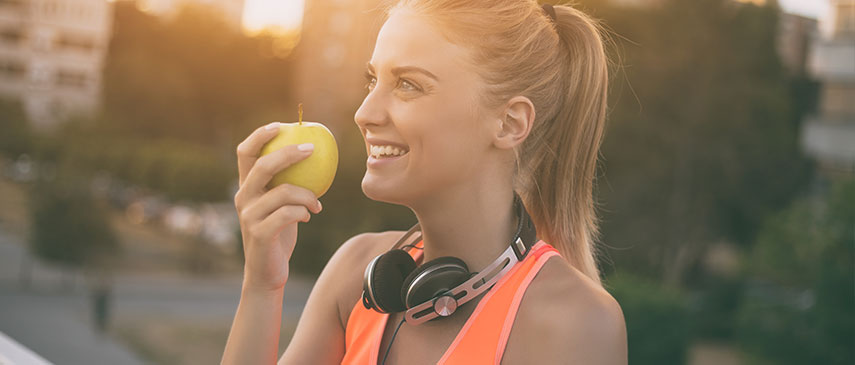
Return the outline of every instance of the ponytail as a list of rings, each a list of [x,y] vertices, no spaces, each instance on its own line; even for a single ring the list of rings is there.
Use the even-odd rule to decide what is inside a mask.
[[[400,7],[406,7],[426,16],[451,40],[472,50],[473,63],[479,65],[477,71],[487,86],[482,102],[488,107],[498,106],[517,95],[527,96],[532,102],[537,112],[530,134],[515,153],[514,190],[518,192],[534,222],[540,238],[556,247],[568,262],[596,283],[602,285],[596,261],[597,254],[598,224],[593,197],[593,183],[605,123],[608,80],[608,64],[601,28],[595,20],[569,5],[553,6],[556,17],[553,21],[535,0],[401,0],[386,13]]]
[[[600,145],[603,136],[606,113],[608,78],[608,63],[600,30],[595,22],[581,11],[568,6],[555,6],[556,19],[554,23],[559,40],[561,61],[556,72],[559,81],[550,89],[541,105],[549,109],[548,101],[552,101],[553,110],[548,110],[543,120],[536,121],[529,138],[524,142],[520,156],[519,184],[539,232],[543,232],[542,237],[556,247],[571,264],[594,281],[602,286],[596,261],[597,247],[595,243],[599,237],[598,224],[593,196],[593,187]]]

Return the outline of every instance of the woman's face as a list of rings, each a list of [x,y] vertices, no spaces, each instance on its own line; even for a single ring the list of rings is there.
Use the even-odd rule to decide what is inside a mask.
[[[365,139],[368,155],[367,168],[362,183],[363,192],[371,199],[405,205],[430,196],[430,192],[479,181],[473,175],[481,175],[491,144],[491,130],[490,115],[479,103],[479,90],[483,83],[473,70],[466,49],[449,42],[430,24],[408,9],[400,9],[393,12],[380,30],[372,57],[367,67],[368,93],[355,115],[355,120]],[[399,145],[406,154],[398,157],[373,157],[372,149],[375,144],[381,146],[390,144]]]

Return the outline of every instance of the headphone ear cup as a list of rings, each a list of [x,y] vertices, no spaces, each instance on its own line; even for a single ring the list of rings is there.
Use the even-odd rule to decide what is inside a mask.
[[[373,272],[370,288],[373,288],[373,295],[377,308],[384,312],[390,313],[402,311],[406,309],[400,298],[400,290],[405,277],[415,269],[416,265],[413,259],[406,251],[399,249],[395,249],[387,252],[378,257]]]
[[[469,279],[471,275],[466,264],[458,258],[449,256],[437,258],[425,263],[411,272],[403,281],[403,285],[400,288],[400,299],[406,308],[411,308],[433,298],[439,294],[454,288]],[[421,277],[422,273],[428,273]]]

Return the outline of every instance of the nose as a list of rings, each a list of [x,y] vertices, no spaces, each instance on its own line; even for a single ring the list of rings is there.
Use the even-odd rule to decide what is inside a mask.
[[[375,89],[367,94],[354,116],[354,121],[360,128],[364,129],[370,127],[384,124],[387,119],[386,110],[381,94]]]

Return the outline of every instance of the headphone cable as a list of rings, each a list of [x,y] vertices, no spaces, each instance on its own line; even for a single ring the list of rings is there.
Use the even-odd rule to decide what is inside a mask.
[[[405,320],[405,317],[402,317],[401,321],[400,321],[395,330],[391,338],[388,346],[382,360],[381,365],[385,365],[386,360],[390,352],[391,347],[398,332]]]

